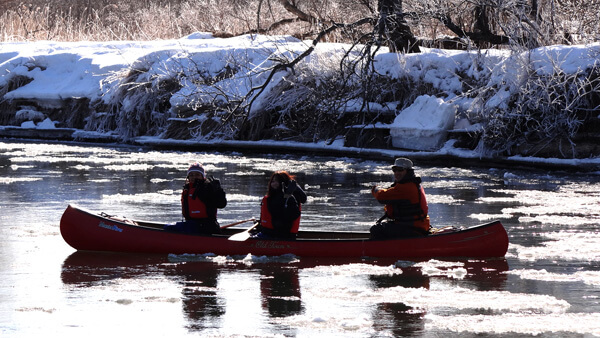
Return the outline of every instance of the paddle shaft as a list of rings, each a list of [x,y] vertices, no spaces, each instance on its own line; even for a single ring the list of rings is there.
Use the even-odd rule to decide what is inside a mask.
[[[255,221],[255,219],[246,219],[248,220],[244,220],[229,224],[222,226],[219,228],[224,229],[230,227],[247,222],[251,221]]]

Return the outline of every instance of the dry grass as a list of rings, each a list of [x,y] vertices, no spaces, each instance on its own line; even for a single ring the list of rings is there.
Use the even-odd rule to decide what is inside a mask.
[[[225,0],[135,0],[126,2],[113,0],[95,1],[33,1],[27,4],[17,2],[0,0],[0,41],[34,41],[39,40],[72,41],[150,40],[179,38],[194,32],[211,32],[216,36],[233,36],[256,30],[258,26],[262,29],[269,28],[275,21],[294,17],[276,2],[261,5],[259,19],[257,19],[259,0]],[[313,9],[313,13],[317,13],[321,16],[341,21],[349,19],[345,7],[334,2]],[[316,28],[303,22],[284,25],[277,29],[271,30],[268,34],[289,34],[299,36],[309,36],[311,32],[316,32]]]
[[[77,41],[145,40],[180,38],[194,32],[210,32],[219,37],[233,36],[258,31],[267,34],[285,34],[305,38],[313,38],[323,28],[314,23],[292,21],[296,16],[285,9],[279,0],[132,0],[128,1],[106,0],[30,0],[24,3],[19,0],[0,0],[0,41],[34,41],[38,40]],[[558,43],[588,43],[600,40],[600,0],[563,0],[558,2],[549,0],[536,0],[540,5],[540,22],[524,22],[516,3],[527,3],[531,1],[497,0],[403,0],[404,10],[410,14],[409,20],[413,33],[421,39],[430,41],[445,36],[454,36],[437,18],[441,14],[447,15],[456,23],[469,30],[473,27],[473,9],[476,4],[488,3],[487,7],[493,20],[493,29],[500,34],[506,35],[516,42],[524,37],[533,36],[542,46]],[[294,0],[299,9],[322,22],[350,23],[362,18],[376,15],[377,0]],[[338,32],[327,37],[328,42],[351,42],[371,31],[373,27],[360,27],[358,31]],[[290,20],[284,24],[278,25],[283,20]]]

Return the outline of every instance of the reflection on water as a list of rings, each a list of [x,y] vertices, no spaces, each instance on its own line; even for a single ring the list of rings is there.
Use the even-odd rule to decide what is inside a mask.
[[[433,225],[468,226],[500,218],[509,233],[510,245],[506,259],[409,262],[371,259],[351,261],[287,257],[229,257],[209,255],[129,255],[74,252],[61,238],[58,227],[61,214],[70,202],[98,212],[169,223],[181,219],[179,196],[188,163],[202,161],[208,173],[220,178],[228,197],[229,205],[218,213],[222,225],[258,216],[260,199],[272,170],[286,169],[295,174],[310,198],[303,208],[302,227],[335,230],[366,230],[382,213],[382,207],[368,193],[372,184],[389,184],[391,178],[390,163],[349,158],[334,158],[292,155],[150,151],[138,148],[4,142],[0,149],[0,336],[37,336],[51,332],[69,336],[99,334],[105,336],[131,333],[154,336],[346,336],[355,337],[396,336],[546,336],[600,335],[600,175],[522,169],[462,168],[416,164],[428,197]]]
[[[188,328],[194,330],[200,330],[210,323],[224,314],[224,307],[220,303],[217,294],[217,285],[219,274],[217,267],[209,263],[199,263],[196,262],[188,264],[178,264],[164,272],[168,275],[177,277],[177,281],[182,285],[182,297],[181,299],[184,312],[188,318],[190,324]]]
[[[302,288],[311,294],[326,292],[328,297],[344,299],[353,286],[342,280],[366,277],[368,282],[364,287],[372,292],[385,289],[415,289],[419,294],[431,289],[430,279],[445,275],[448,282],[453,283],[454,267],[459,266],[467,272],[458,281],[462,284],[468,283],[486,290],[502,288],[506,280],[507,263],[505,259],[485,260],[468,260],[457,262],[432,261],[419,263],[389,260],[365,260],[359,262],[342,259],[309,259],[282,257],[217,257],[209,255],[188,255],[172,256],[82,252],[75,252],[65,259],[61,271],[61,282],[74,288],[74,293],[83,288],[103,288],[121,285],[124,280],[163,275],[180,285],[182,310],[188,323],[186,327],[192,331],[203,331],[217,328],[228,307],[222,295],[235,291],[237,297],[244,298],[244,293],[259,293],[261,307],[266,316],[274,319],[286,317],[297,318],[305,313]],[[383,299],[374,303],[376,314],[368,325],[377,331],[389,331],[399,336],[412,335],[424,330],[426,310],[421,307],[396,301]],[[229,291],[222,281],[243,271],[255,274],[260,281],[258,290],[240,285]],[[309,297],[311,307],[324,305],[322,299]],[[355,297],[370,303],[365,291],[355,292]],[[319,281],[326,277],[334,287],[321,290],[324,286]],[[287,325],[279,325],[279,330],[298,332]]]
[[[302,305],[298,269],[293,267],[284,267],[278,265],[267,265],[261,269],[261,279],[260,286],[263,310],[264,308],[271,317],[283,317],[290,316],[302,313]]]

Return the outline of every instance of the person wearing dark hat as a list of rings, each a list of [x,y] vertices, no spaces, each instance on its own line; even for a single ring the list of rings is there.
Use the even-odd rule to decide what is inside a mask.
[[[421,185],[421,178],[415,176],[412,161],[406,158],[396,158],[392,168],[394,175],[394,182],[391,187],[386,189],[376,186],[372,186],[372,194],[380,203],[385,204],[385,214],[370,230],[372,238],[408,237],[426,235],[430,229],[430,222],[428,214],[428,207],[424,190]]]
[[[226,207],[227,202],[226,195],[220,184],[219,180],[215,179],[211,176],[206,177],[204,167],[197,162],[190,165],[187,171],[186,181],[181,195],[182,211],[185,221],[183,224],[177,223],[175,229],[168,229],[172,230],[190,233],[209,234],[220,233],[220,227],[217,221],[217,209]]]

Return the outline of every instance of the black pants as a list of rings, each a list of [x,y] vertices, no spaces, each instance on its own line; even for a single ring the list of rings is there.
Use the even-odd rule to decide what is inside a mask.
[[[287,240],[296,238],[296,234],[284,231],[280,231],[263,227],[259,227],[260,232],[256,235],[259,237],[268,238],[287,239]]]
[[[219,224],[216,220],[212,219],[189,219],[183,222],[178,222],[173,225],[168,225],[163,228],[168,231],[185,233],[192,234],[216,234],[221,233],[221,230]]]
[[[388,238],[411,237],[420,237],[426,235],[425,231],[419,228],[414,227],[412,224],[389,221],[375,224],[370,229],[371,239],[384,239]]]

